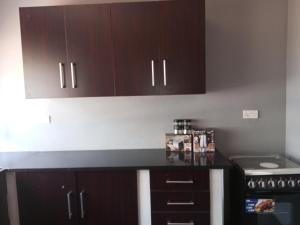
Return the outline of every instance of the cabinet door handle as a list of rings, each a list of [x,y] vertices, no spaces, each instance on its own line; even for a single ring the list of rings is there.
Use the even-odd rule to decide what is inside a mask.
[[[166,63],[166,59],[164,59],[163,62],[163,67],[164,81],[164,86],[167,86],[167,72]]]
[[[182,222],[184,223],[171,222],[169,221],[168,220],[167,225],[194,225],[194,222],[192,221],[186,223]]]
[[[62,89],[65,88],[66,88],[65,81],[65,75],[64,68],[64,64],[60,62],[59,65],[59,69],[60,81],[60,85]]]
[[[76,67],[75,69],[76,65],[74,62],[71,62],[71,72],[72,86],[73,90],[75,88],[77,88],[77,82],[76,71]]]
[[[194,184],[194,180],[166,180],[166,184]]]
[[[167,204],[168,206],[181,205],[194,205],[196,204],[192,201],[188,202],[174,202],[168,201]]]
[[[152,76],[152,85],[154,88],[155,84],[155,65],[154,60],[151,60],[151,70],[152,74],[151,72]]]
[[[84,190],[80,192],[80,203],[81,215],[81,219],[84,219],[85,215],[84,204],[84,197],[85,191]]]
[[[68,217],[70,221],[72,218],[72,214],[73,216],[72,212],[71,203],[71,199],[72,191],[69,191],[67,194],[67,201],[68,213]]]

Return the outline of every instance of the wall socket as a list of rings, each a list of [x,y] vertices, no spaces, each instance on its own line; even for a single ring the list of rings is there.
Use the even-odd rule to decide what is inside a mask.
[[[243,110],[243,119],[259,119],[259,111],[257,110]]]

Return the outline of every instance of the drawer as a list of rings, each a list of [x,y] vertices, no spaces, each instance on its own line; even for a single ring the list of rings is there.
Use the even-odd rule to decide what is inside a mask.
[[[210,197],[209,192],[151,192],[151,203],[152,211],[209,211],[210,209]]]
[[[151,190],[166,190],[170,191],[175,190],[209,190],[209,170],[194,171],[190,171],[186,170],[187,171],[151,171],[150,174],[150,178]]]
[[[208,213],[199,213],[195,214],[193,213],[166,213],[168,214],[162,213],[153,213],[152,216],[152,225],[210,225],[210,214]]]

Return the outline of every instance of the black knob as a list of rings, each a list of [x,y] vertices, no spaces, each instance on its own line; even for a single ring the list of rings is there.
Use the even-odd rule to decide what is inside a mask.
[[[271,178],[268,182],[268,187],[271,188],[275,188],[276,186],[276,185],[275,181]]]
[[[254,189],[256,186],[255,180],[254,182],[252,178],[248,183],[248,187],[251,189]]]
[[[294,188],[296,185],[296,183],[291,177],[289,181],[288,180],[288,185],[290,188]]]
[[[264,180],[260,179],[258,182],[259,189],[260,188],[266,188],[266,182]]]
[[[278,182],[278,187],[281,188],[285,188],[286,184],[284,180],[283,181],[281,177],[280,180]]]

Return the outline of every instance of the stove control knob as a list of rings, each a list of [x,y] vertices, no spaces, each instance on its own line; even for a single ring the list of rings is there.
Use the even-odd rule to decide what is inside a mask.
[[[275,182],[272,178],[268,180],[268,184],[267,182],[269,188],[275,188],[276,187],[276,183]]]
[[[300,180],[297,180],[297,184],[299,188],[300,186]]]
[[[283,181],[281,177],[280,180],[278,182],[278,187],[281,188],[285,188],[286,184],[284,180]]]
[[[253,182],[253,179],[250,179],[249,183],[248,181],[248,186],[251,190],[252,189],[256,188],[256,184],[254,180]]]
[[[291,188],[292,188],[296,187],[296,183],[291,177],[288,182],[288,186]]]
[[[259,188],[263,188],[262,189],[266,188],[266,182],[262,179],[261,178],[258,182],[258,183]]]

